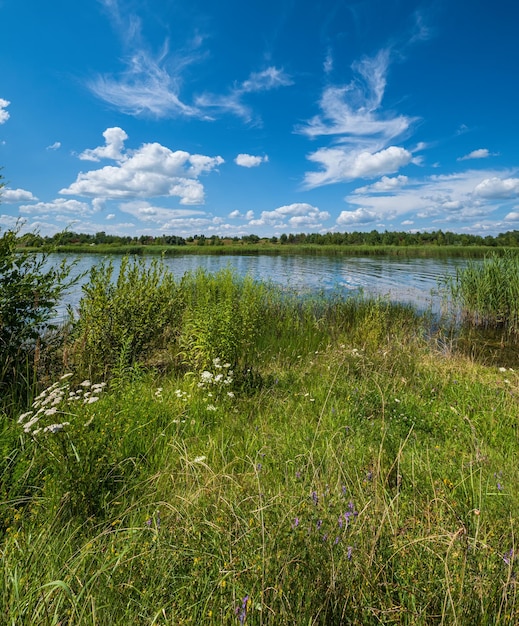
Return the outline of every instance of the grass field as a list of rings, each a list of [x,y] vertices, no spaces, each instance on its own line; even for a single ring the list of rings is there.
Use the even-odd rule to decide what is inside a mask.
[[[458,354],[455,341],[430,334],[430,324],[411,309],[382,301],[302,299],[224,272],[212,277],[198,271],[175,284],[158,263],[150,269],[136,263],[126,265],[114,283],[107,268],[92,276],[77,319],[53,354],[40,354],[40,374],[24,405],[5,402],[1,434],[1,549],[0,608],[3,624],[81,625],[274,624],[306,625],[373,624],[513,624],[519,622],[517,541],[519,504],[518,372],[511,361],[479,363]]]

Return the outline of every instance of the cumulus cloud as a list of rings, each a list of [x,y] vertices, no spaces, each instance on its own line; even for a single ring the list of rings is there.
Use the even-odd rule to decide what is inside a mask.
[[[149,222],[162,225],[167,223],[175,219],[184,218],[196,215],[204,215],[204,211],[188,209],[171,209],[154,206],[148,202],[138,201],[123,203],[119,205],[120,210],[133,216],[143,222]]]
[[[82,152],[78,157],[82,160],[95,161],[97,162],[104,158],[115,160],[117,161],[124,160],[123,149],[124,151],[124,143],[128,138],[128,136],[124,130],[118,127],[107,128],[103,133],[103,137],[105,138],[105,145],[92,149],[88,149]]]
[[[484,198],[505,198],[519,195],[519,178],[507,178],[503,179],[498,177],[493,177],[484,179],[475,187],[474,192],[476,195]]]
[[[117,165],[80,173],[74,183],[60,191],[61,194],[117,199],[165,196],[180,197],[180,204],[202,204],[205,198],[204,187],[198,179],[201,175],[215,170],[225,161],[219,156],[213,157],[185,152],[180,150],[174,151],[156,142],[144,144],[137,150],[122,153],[122,141],[126,134],[122,129],[107,129],[104,134],[107,145],[85,152],[90,160],[102,157],[116,159]],[[113,132],[107,136],[108,130]]]
[[[403,187],[408,181],[408,177],[403,175],[399,175],[395,177],[390,177],[384,176],[378,181],[371,185],[365,186],[355,189],[355,193],[382,193],[391,191]]]
[[[263,163],[268,162],[268,156],[256,156],[244,153],[236,155],[238,156],[235,159],[235,163],[240,166],[248,168],[256,167]]]
[[[505,216],[505,221],[510,221],[514,222],[519,221],[519,212],[517,211],[512,211]]]
[[[444,223],[460,222],[478,217],[485,217],[497,210],[511,197],[519,192],[519,179],[504,176],[499,177],[495,171],[468,170],[460,173],[430,176],[418,179],[407,179],[403,187],[398,186],[381,193],[376,184],[358,188],[344,199],[351,208],[344,219],[366,216],[365,211],[376,215],[378,220],[388,220],[399,216],[417,219],[435,219],[435,223]]]
[[[10,101],[0,98],[0,124],[4,123],[9,119],[10,115],[8,111],[6,110],[9,105],[10,105]]]
[[[272,211],[263,211],[259,219],[252,219],[249,223],[250,226],[272,226],[276,228],[284,228],[288,227],[295,228],[311,227],[313,228],[320,227],[322,222],[330,218],[330,214],[325,211],[320,211],[318,208],[307,203],[295,203],[282,206]]]
[[[400,168],[410,163],[413,159],[412,153],[400,147],[390,146],[373,154],[367,151],[351,151],[341,148],[322,148],[307,157],[308,159],[322,165],[322,170],[318,172],[306,172],[304,181],[306,188],[312,188],[333,183],[352,180],[359,178],[369,178],[395,172]]]
[[[343,226],[360,225],[370,224],[378,219],[378,216],[376,212],[368,210],[364,208],[360,208],[352,211],[342,211],[336,221],[337,225]]]
[[[12,189],[6,188],[0,192],[0,197],[3,203],[12,203],[32,201],[36,201],[37,199],[31,192],[21,189]]]
[[[50,145],[45,149],[53,151],[60,149],[61,147],[61,142],[57,141]]]
[[[247,94],[267,91],[284,86],[288,86],[294,83],[292,79],[281,69],[272,66],[260,72],[254,72],[250,74],[249,78],[239,84],[234,86],[227,94],[220,95],[216,94],[203,94],[197,97],[195,101],[196,105],[202,109],[210,109],[225,113],[230,113],[242,118],[247,122],[252,121],[253,115],[250,107],[242,101]]]
[[[458,161],[461,161],[473,159],[480,159],[487,158],[491,155],[488,149],[484,148],[480,148],[482,149],[478,149],[474,150],[466,155],[458,158]]]
[[[79,201],[72,199],[65,199],[59,198],[51,202],[40,202],[29,205],[20,205],[20,213],[25,214],[37,214],[40,216],[43,214],[49,215],[50,214],[68,214],[76,216],[86,216],[91,215],[94,211],[89,203]]]

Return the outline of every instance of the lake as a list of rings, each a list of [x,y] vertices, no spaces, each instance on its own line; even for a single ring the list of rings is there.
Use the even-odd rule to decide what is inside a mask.
[[[467,259],[368,257],[353,257],[294,255],[263,255],[255,256],[184,255],[164,258],[164,263],[177,278],[200,268],[212,273],[230,267],[240,276],[249,275],[258,280],[269,281],[286,288],[294,289],[302,293],[322,292],[326,293],[339,292],[345,296],[361,294],[386,297],[395,302],[412,304],[422,311],[428,309],[439,311],[441,300],[438,291],[439,281],[447,276],[455,275],[456,269],[466,266]],[[122,256],[117,255],[80,254],[73,275],[87,272],[94,266],[108,260],[112,261],[117,276]],[[81,282],[66,295],[58,314],[63,315],[68,304],[75,308],[81,297]],[[76,258],[69,255],[53,254],[49,256],[49,264],[59,264],[66,255],[69,259]],[[151,255],[142,257],[147,263],[156,257]]]

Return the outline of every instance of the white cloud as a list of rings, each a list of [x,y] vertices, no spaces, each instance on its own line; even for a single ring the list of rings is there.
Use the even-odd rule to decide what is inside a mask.
[[[379,176],[395,172],[412,161],[418,164],[420,157],[413,158],[411,151],[390,144],[397,138],[408,132],[416,118],[385,113],[381,111],[383,97],[386,87],[391,54],[389,49],[384,49],[372,58],[366,57],[352,65],[354,79],[346,86],[329,86],[324,89],[319,103],[321,112],[303,125],[296,127],[296,131],[312,139],[325,136],[334,138],[334,147],[320,147],[306,157],[321,166],[321,171],[305,173],[304,186],[309,188],[361,178]]]
[[[115,219],[116,215],[113,213],[111,213],[106,216],[106,220],[111,220]]]
[[[143,222],[149,222],[162,225],[168,223],[172,220],[181,218],[184,219],[191,216],[198,215],[205,215],[203,211],[188,209],[171,209],[154,206],[147,202],[138,201],[123,203],[119,205],[120,210],[131,215]]]
[[[10,115],[6,108],[10,105],[10,101],[0,98],[0,124],[4,123],[9,119]]]
[[[318,172],[306,172],[305,177],[305,187],[312,188],[333,183],[352,180],[358,178],[367,178],[395,172],[412,161],[413,157],[411,153],[403,148],[394,146],[390,146],[373,154],[367,151],[351,151],[341,148],[322,148],[308,156],[309,160],[319,163],[324,168]]]
[[[519,212],[517,211],[512,211],[505,216],[505,221],[519,221]]]
[[[281,69],[272,66],[260,72],[255,72],[251,73],[248,79],[244,81],[238,91],[245,93],[261,92],[266,91],[283,86],[288,86],[293,84],[292,79]]]
[[[45,149],[53,151],[60,149],[61,147],[61,142],[57,141],[50,145]]]
[[[290,227],[294,228],[311,227],[315,228],[321,226],[321,222],[330,218],[330,214],[325,211],[320,211],[318,208],[307,203],[295,203],[282,206],[272,211],[263,211],[259,219],[250,219],[249,226],[272,226],[277,228]]]
[[[403,175],[399,175],[392,178],[384,176],[378,181],[370,185],[355,189],[354,193],[379,193],[388,192],[403,187],[408,181],[408,177]]]
[[[356,144],[363,138],[373,151],[384,147],[388,142],[405,132],[415,120],[405,116],[383,116],[378,114],[386,86],[386,79],[390,58],[389,50],[381,50],[375,57],[362,59],[351,66],[357,76],[351,83],[343,87],[332,86],[325,88],[320,101],[321,114],[314,117],[305,125],[298,127],[298,132],[313,138],[318,136],[335,135],[341,136],[339,141]]]
[[[519,194],[519,178],[506,178],[504,179],[497,177],[483,179],[475,188],[473,192],[477,195],[484,198],[503,198],[515,196]]]
[[[75,182],[60,191],[60,194],[86,196],[101,198],[139,198],[163,196],[179,196],[181,204],[202,204],[204,200],[204,189],[197,177],[216,169],[225,162],[221,156],[212,157],[180,151],[172,151],[158,143],[143,144],[138,150],[122,153],[121,139],[126,133],[120,129],[107,129],[113,131],[117,130],[105,146],[87,152],[90,158],[103,156],[118,160],[117,166],[109,166],[79,174]]]
[[[228,218],[233,219],[235,219],[243,217],[243,216],[239,210],[235,210],[228,214]]]
[[[125,50],[124,71],[118,76],[99,76],[89,82],[88,86],[95,95],[117,108],[130,115],[148,114],[160,118],[179,115],[188,116],[202,116],[199,110],[183,102],[180,97],[181,80],[184,69],[199,59],[201,55],[195,51],[201,40],[193,40],[191,44],[192,48],[181,55],[169,55],[167,41],[157,54],[150,51],[142,35],[140,19],[134,14],[120,8],[118,0],[101,0],[110,15],[114,27],[123,41]]]
[[[347,226],[364,224],[368,224],[376,221],[379,217],[376,212],[368,210],[364,208],[360,208],[353,211],[342,211],[335,222],[341,226]]]
[[[72,199],[67,199],[59,198],[51,202],[39,202],[35,204],[20,206],[20,213],[25,214],[37,214],[41,216],[41,214],[49,215],[52,214],[67,214],[67,219],[69,219],[68,213],[78,216],[86,216],[90,215],[94,212],[90,204]]]
[[[122,152],[124,148],[124,143],[128,138],[127,133],[122,129],[118,127],[111,127],[113,128],[108,128],[103,132],[103,136],[105,139],[105,146],[101,146],[94,149],[88,149],[82,152],[78,157],[82,160],[95,161],[97,162],[104,158],[120,161],[125,159],[125,158]]]
[[[400,216],[406,216],[413,219],[435,219],[435,223],[448,222],[459,222],[465,220],[472,220],[477,216],[485,217],[499,209],[503,200],[508,200],[516,184],[519,193],[519,179],[510,178],[491,170],[483,171],[470,170],[463,172],[446,175],[437,175],[419,179],[407,179],[405,187],[390,189],[384,193],[377,192],[376,183],[356,190],[344,199],[348,204],[356,208],[353,215],[346,215],[346,219],[353,219],[357,215],[363,215],[359,210],[374,213],[378,219],[388,220]]]
[[[478,149],[474,150],[466,155],[458,158],[458,161],[461,161],[473,159],[478,159],[487,158],[491,155],[488,149],[484,148],[480,149]]]
[[[32,201],[36,201],[37,199],[31,192],[21,189],[14,189],[4,188],[0,193],[0,198],[2,202],[8,203],[12,203]]]
[[[293,84],[292,79],[282,70],[275,67],[270,67],[261,72],[251,73],[248,79],[234,87],[226,94],[222,95],[214,94],[203,94],[197,97],[195,101],[196,105],[202,109],[206,108],[215,110],[225,113],[231,113],[243,119],[247,122],[251,121],[253,117],[250,107],[243,102],[243,99],[246,94],[272,90],[272,89]]]
[[[235,163],[240,166],[248,168],[256,167],[263,163],[268,162],[268,156],[256,156],[248,154],[242,154],[244,153],[236,155],[238,156],[235,159]]]

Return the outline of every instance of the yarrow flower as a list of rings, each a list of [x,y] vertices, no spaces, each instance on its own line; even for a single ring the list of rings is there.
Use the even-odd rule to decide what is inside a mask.
[[[91,404],[99,400],[99,396],[92,393],[100,394],[107,383],[99,383],[93,386],[91,381],[85,380],[80,384],[80,388],[75,391],[69,390],[68,380],[73,374],[68,372],[60,378],[60,380],[41,392],[33,401],[31,410],[20,415],[17,421],[22,427],[25,434],[35,436],[41,433],[49,433],[54,434],[64,429],[70,422],[55,423],[44,426],[39,423],[42,418],[54,416],[58,414],[68,414],[69,405],[81,400],[84,404]]]

